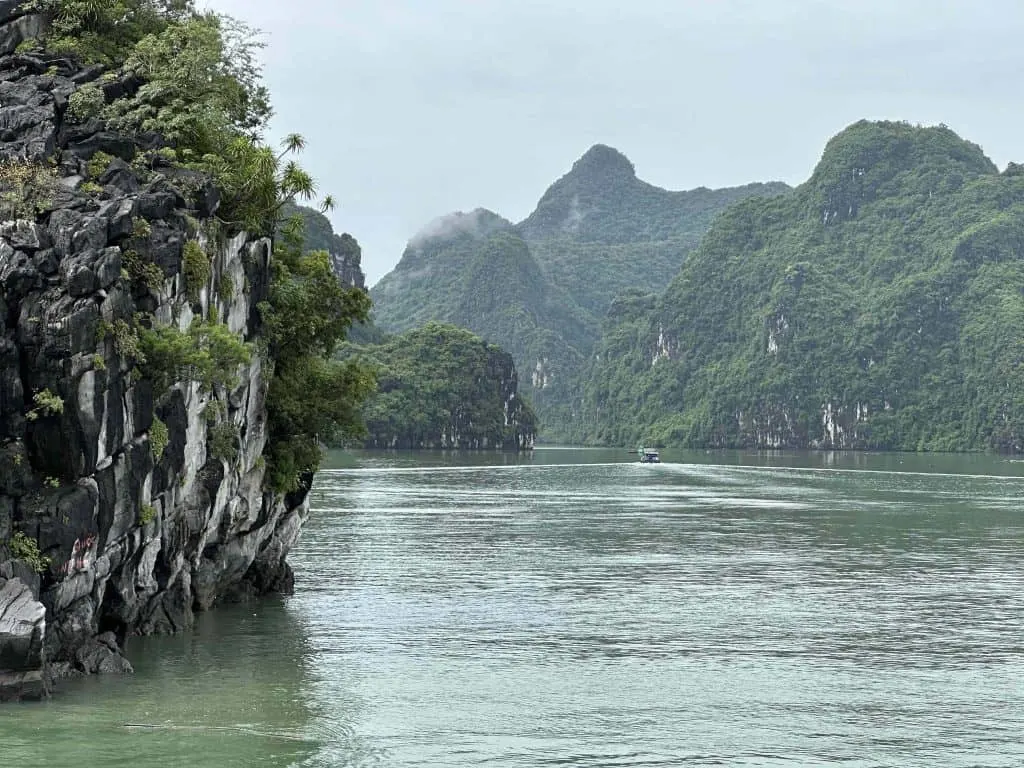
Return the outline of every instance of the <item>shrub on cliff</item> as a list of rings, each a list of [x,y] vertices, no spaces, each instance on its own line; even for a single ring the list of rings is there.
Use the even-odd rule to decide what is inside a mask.
[[[137,42],[148,35],[161,32],[170,23],[184,19],[194,12],[193,0],[34,0],[35,8],[51,15],[52,23],[46,39],[42,41],[48,50],[74,56],[86,63],[118,65]]]

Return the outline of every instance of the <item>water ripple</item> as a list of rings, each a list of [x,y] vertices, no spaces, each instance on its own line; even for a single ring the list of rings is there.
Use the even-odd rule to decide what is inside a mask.
[[[1024,526],[1019,507],[1024,479],[992,475],[688,464],[645,467],[632,463],[389,467],[385,459],[371,467],[323,473],[313,494],[314,514],[294,559],[300,591],[289,606],[310,629],[314,691],[325,730],[335,720],[392,766],[942,765],[1024,765]],[[348,764],[343,738],[319,757],[323,764]],[[360,700],[357,713],[330,703]]]

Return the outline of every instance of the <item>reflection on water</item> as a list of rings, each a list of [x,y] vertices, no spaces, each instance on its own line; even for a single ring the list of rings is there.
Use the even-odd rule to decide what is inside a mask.
[[[47,705],[0,710],[0,741],[4,765],[99,764],[226,766],[677,766],[681,765],[1020,766],[1024,760],[1024,548],[1024,465],[984,456],[663,453],[664,465],[640,465],[629,451],[538,450],[532,455],[413,453],[333,454],[313,493],[313,517],[292,560],[298,574],[295,598],[216,611],[193,636],[135,641],[128,650],[139,674],[128,680],[84,680]]]

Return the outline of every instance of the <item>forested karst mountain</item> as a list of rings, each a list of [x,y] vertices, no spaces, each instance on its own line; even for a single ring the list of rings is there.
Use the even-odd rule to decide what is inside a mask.
[[[663,296],[625,298],[612,308],[594,361],[585,377],[584,436],[594,442],[631,444],[640,441],[679,445],[952,450],[989,448],[1022,450],[1024,435],[1024,179],[1013,165],[1002,175],[981,150],[944,126],[925,128],[890,122],[858,122],[832,139],[809,181],[784,196],[742,202],[719,217]]]
[[[437,220],[411,240],[399,265],[370,291],[375,303],[375,324],[391,332],[403,332],[433,321],[465,327],[512,353],[524,388],[538,410],[544,410],[549,402],[560,398],[569,373],[585,360],[579,348],[588,348],[598,337],[598,323],[566,294],[546,278],[526,242],[518,236],[510,223],[493,213],[480,209],[467,214],[457,214]]]
[[[656,290],[669,282],[714,216],[732,202],[752,196],[777,194],[788,188],[781,184],[757,184],[731,189],[670,192],[639,181],[629,160],[615,150],[598,144],[547,190],[533,213],[518,226],[485,209],[449,215],[431,223],[411,240],[398,265],[372,289],[375,322],[383,329],[397,333],[433,320],[462,325],[511,351],[547,437],[564,438],[571,435],[572,404],[577,372],[599,338],[601,319],[615,295],[626,289]]]
[[[372,448],[423,448],[524,450],[533,446],[535,424],[532,409],[518,393],[518,378],[511,355],[464,329],[432,322],[374,345],[348,345],[343,354],[356,357],[376,371],[378,390],[365,404],[363,413],[368,433],[365,446]]]

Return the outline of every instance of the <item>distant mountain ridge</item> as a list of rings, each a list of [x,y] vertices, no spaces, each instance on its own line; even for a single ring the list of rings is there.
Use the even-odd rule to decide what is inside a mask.
[[[398,265],[371,289],[376,324],[384,330],[399,333],[432,321],[458,324],[512,352],[527,395],[533,402],[546,438],[565,437],[573,417],[574,375],[600,337],[601,318],[619,291],[636,287],[652,291],[667,284],[717,213],[734,202],[753,196],[775,195],[789,188],[782,183],[756,184],[720,190],[666,191],[637,179],[633,164],[617,150],[597,144],[575,162],[571,170],[549,187],[530,216],[517,225],[486,209],[455,213],[434,220],[411,239]]]
[[[533,212],[516,227],[522,237],[530,242],[567,238],[610,245],[667,240],[682,237],[699,237],[707,227],[711,219],[727,205],[750,196],[772,195],[789,190],[788,186],[780,182],[748,184],[744,186],[713,190],[703,187],[687,191],[669,191],[638,179],[633,165],[625,155],[610,147],[599,144],[589,149],[572,167],[570,171],[547,189]]]

